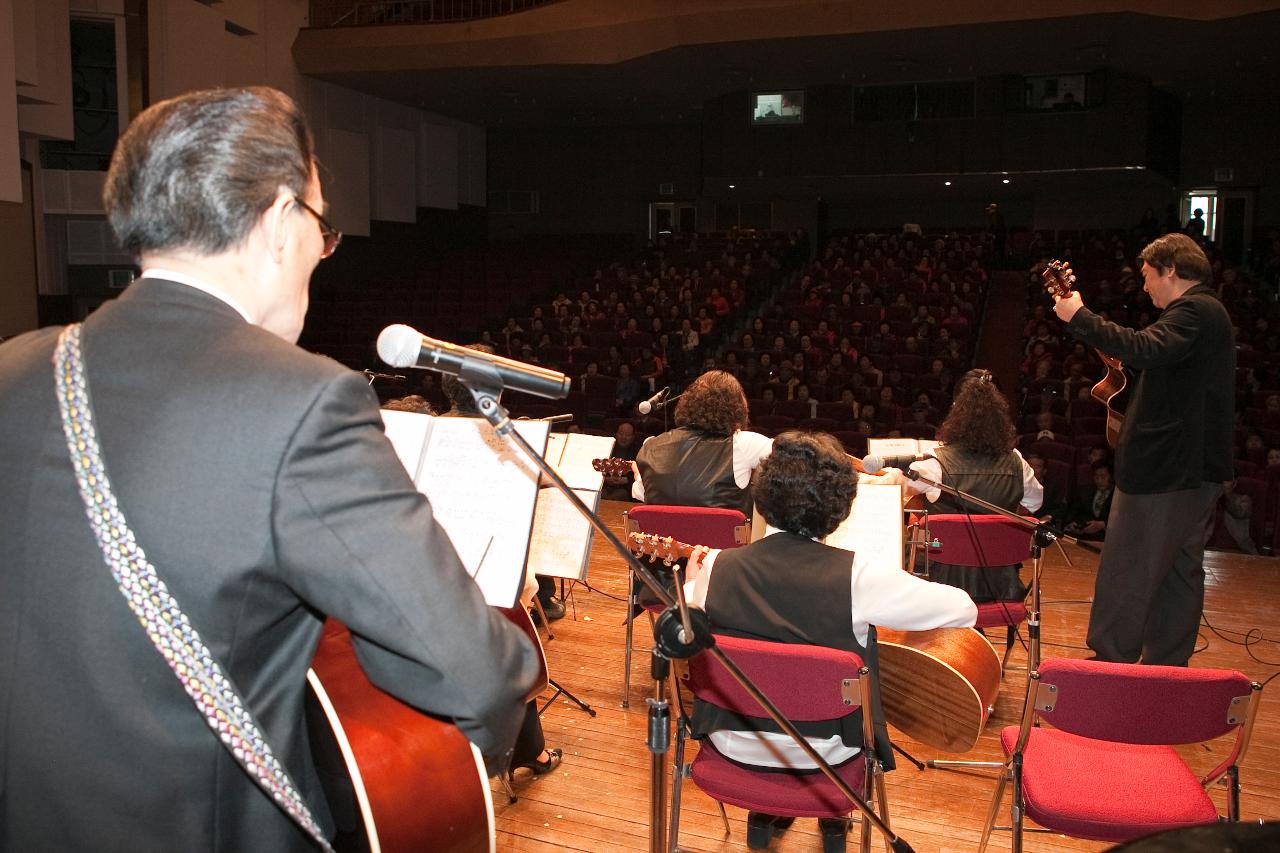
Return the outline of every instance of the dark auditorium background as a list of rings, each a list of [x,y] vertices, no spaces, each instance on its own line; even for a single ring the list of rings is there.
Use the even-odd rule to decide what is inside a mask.
[[[99,193],[113,142],[130,117],[155,100],[210,85],[271,84],[297,97],[313,122],[332,221],[347,234],[339,252],[317,269],[303,345],[359,369],[385,370],[372,347],[379,329],[397,321],[457,342],[489,339],[504,353],[564,370],[574,378],[575,428],[611,434],[626,419],[643,435],[662,430],[661,420],[638,418],[630,395],[683,384],[711,365],[738,373],[752,402],[753,427],[770,433],[793,426],[832,430],[856,453],[871,435],[929,436],[947,410],[951,382],[976,362],[993,370],[1016,408],[1022,448],[1041,455],[1064,514],[1092,486],[1102,415],[1079,389],[1101,373],[1096,359],[1071,351],[1037,281],[1046,259],[1070,258],[1087,298],[1115,319],[1141,325],[1155,316],[1134,275],[1136,252],[1157,233],[1201,227],[1219,292],[1238,323],[1237,494],[1249,497],[1247,513],[1214,533],[1217,547],[1271,552],[1280,510],[1280,170],[1275,155],[1280,3],[1255,0],[1065,0],[1056,4],[804,2],[800,0],[266,0],[11,0],[12,28],[0,27],[0,56],[11,69],[0,105],[0,241],[10,268],[0,288],[0,337],[80,318],[120,292],[135,271],[106,228]],[[419,392],[439,401],[437,382],[416,377],[375,386],[384,398]],[[510,397],[516,413],[544,414],[545,404]]]

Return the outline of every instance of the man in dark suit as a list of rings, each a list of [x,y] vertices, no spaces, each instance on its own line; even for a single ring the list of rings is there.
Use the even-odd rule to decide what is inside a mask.
[[[1092,468],[1093,488],[1081,490],[1072,505],[1065,532],[1079,539],[1090,541],[1100,541],[1106,538],[1107,524],[1114,495],[1114,483],[1109,463],[1103,461],[1094,464]]]
[[[294,346],[306,312],[310,274],[341,236],[327,224],[310,131],[296,103],[273,89],[200,91],[154,105],[136,118],[119,141],[105,185],[105,208],[121,245],[138,257],[142,278],[82,324],[82,351],[89,402],[111,485],[137,542],[239,692],[326,835],[333,831],[309,751],[304,717],[305,675],[328,613],[350,626],[362,666],[375,684],[415,706],[449,717],[489,756],[508,752],[538,667],[535,650],[516,628],[488,607],[382,432],[376,398],[360,375]],[[86,516],[57,405],[51,359],[60,329],[30,332],[0,346],[0,621],[0,850],[188,851],[315,850],[314,843],[252,780],[213,733],[117,589]]]
[[[1055,312],[1075,336],[1141,372],[1125,416],[1116,454],[1116,488],[1108,521],[1106,546],[1099,566],[1087,640],[1097,659],[1186,666],[1194,647],[1203,606],[1205,533],[1224,482],[1233,478],[1232,457],[1235,358],[1230,318],[1211,287],[1211,269],[1205,254],[1188,236],[1170,233],[1150,243],[1140,254],[1145,288],[1161,315],[1145,329],[1131,330],[1107,321],[1085,308],[1078,293],[1056,300]]]

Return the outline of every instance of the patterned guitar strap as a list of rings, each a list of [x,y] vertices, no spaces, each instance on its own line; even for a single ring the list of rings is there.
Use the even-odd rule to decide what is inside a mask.
[[[238,693],[166,587],[136,540],[112,491],[96,437],[81,353],[81,325],[73,324],[62,331],[54,355],[56,390],[65,437],[83,502],[96,539],[120,591],[158,652],[162,655],[215,735],[258,786],[326,852],[333,850],[283,766],[277,760]]]

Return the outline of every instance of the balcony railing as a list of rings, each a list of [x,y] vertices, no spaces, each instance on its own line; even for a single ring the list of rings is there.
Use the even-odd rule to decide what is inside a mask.
[[[310,20],[313,27],[357,26],[459,22],[499,16],[523,11],[560,0],[310,0]]]

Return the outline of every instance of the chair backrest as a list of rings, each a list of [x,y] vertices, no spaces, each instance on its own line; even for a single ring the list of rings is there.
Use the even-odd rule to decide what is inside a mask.
[[[1026,560],[1031,552],[1032,530],[1010,519],[991,515],[931,514],[927,522],[930,540],[929,559],[936,561],[960,566],[983,567],[1007,566]],[[934,540],[939,544],[933,548]]]
[[[747,544],[751,530],[747,518],[741,511],[732,509],[662,505],[637,505],[625,513],[625,523],[630,533],[632,524],[638,532],[670,537],[690,545],[704,545],[711,548],[732,548]]]
[[[1044,720],[1066,732],[1093,739],[1136,744],[1187,744],[1207,741],[1229,733],[1247,721],[1253,692],[1250,680],[1239,671],[1131,664],[1057,658],[1044,659],[1038,668],[1037,713]]]
[[[775,642],[716,635],[716,644],[791,721],[831,720],[851,714],[860,708],[859,675],[864,663],[856,653],[826,647]],[[703,653],[690,660],[689,686],[696,697],[722,708],[749,716],[762,717],[767,715],[753,697],[743,689],[721,664],[709,654]]]

